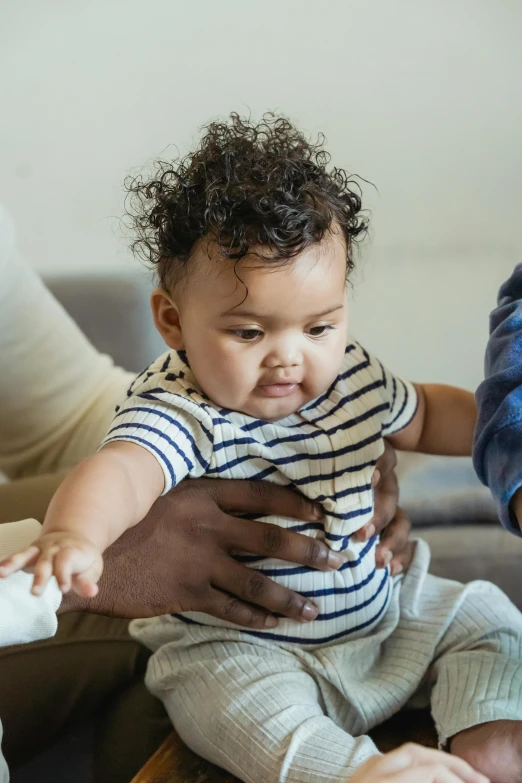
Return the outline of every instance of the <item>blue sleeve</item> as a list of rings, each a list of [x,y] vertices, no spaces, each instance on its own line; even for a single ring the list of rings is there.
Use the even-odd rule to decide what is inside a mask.
[[[498,504],[500,519],[505,528],[518,536],[522,536],[518,523],[510,508],[511,499],[522,483],[522,264],[518,264],[508,281],[500,289],[497,308],[492,312],[490,319],[490,336],[485,357],[485,379],[477,390],[478,419],[474,443],[473,456],[475,468],[481,481],[489,487]]]

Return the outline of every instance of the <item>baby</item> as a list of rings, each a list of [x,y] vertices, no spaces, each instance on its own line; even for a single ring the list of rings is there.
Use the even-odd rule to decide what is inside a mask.
[[[321,505],[324,514],[308,525],[272,516],[268,521],[323,540],[345,556],[339,571],[321,572],[276,561],[245,558],[252,566],[313,600],[321,611],[312,624],[283,619],[255,632],[195,613],[135,622],[132,633],[155,651],[149,667],[148,685],[164,702],[180,735],[193,749],[246,781],[308,783],[345,780],[377,750],[367,732],[405,705],[430,704],[441,744],[499,783],[514,783],[522,778],[522,617],[497,587],[480,581],[465,586],[428,575],[429,548],[420,540],[408,574],[396,578],[375,567],[375,536],[362,544],[353,535],[373,516],[372,474],[387,437],[396,449],[451,455],[469,455],[476,412],[472,394],[449,386],[412,384],[396,377],[348,335],[346,279],[353,266],[354,243],[366,228],[357,191],[343,170],[331,167],[321,142],[312,144],[284,118],[268,115],[257,125],[233,115],[228,123],[210,123],[196,152],[173,164],[160,163],[153,180],[130,184],[138,247],[156,267],[161,285],[152,294],[153,319],[169,350],[134,380],[99,451],[74,469],[53,498],[38,541],[3,564],[2,576],[20,568],[33,567],[35,594],[55,575],[62,590],[94,596],[104,550],[128,527],[139,523],[157,498],[187,476],[268,480],[295,488]]]

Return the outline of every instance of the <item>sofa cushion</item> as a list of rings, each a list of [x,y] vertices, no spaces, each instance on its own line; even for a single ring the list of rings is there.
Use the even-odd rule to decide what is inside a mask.
[[[110,354],[117,364],[129,370],[139,372],[165,351],[166,347],[154,326],[149,301],[152,284],[146,274],[127,274],[58,276],[45,278],[46,284],[95,346],[103,353]]]

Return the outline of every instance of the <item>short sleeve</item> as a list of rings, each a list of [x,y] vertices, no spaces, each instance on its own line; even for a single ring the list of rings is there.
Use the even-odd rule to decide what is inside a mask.
[[[382,415],[382,436],[386,437],[394,434],[405,428],[412,420],[417,410],[418,404],[418,395],[413,384],[398,377],[391,372],[374,356],[362,349],[367,362],[369,372],[375,384],[379,386],[379,391],[384,403]]]
[[[117,441],[125,441],[135,443],[149,451],[157,460],[163,471],[165,481],[163,495],[188,476],[194,478],[201,477],[208,470],[213,450],[212,419],[208,412],[202,407],[181,395],[159,389],[154,393],[149,392],[130,396],[117,412],[102,445]]]
[[[418,396],[415,387],[411,382],[403,380],[393,375],[383,367],[386,381],[384,389],[387,391],[387,400],[389,403],[389,413],[383,427],[383,436],[390,436],[404,429],[413,419],[417,410],[418,404]]]

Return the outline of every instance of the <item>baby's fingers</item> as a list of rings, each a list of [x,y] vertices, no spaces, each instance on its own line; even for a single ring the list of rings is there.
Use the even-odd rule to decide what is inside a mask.
[[[39,548],[34,545],[28,546],[28,548],[5,559],[0,564],[0,578],[4,578],[15,572],[30,566],[35,562],[40,552]]]
[[[62,593],[66,593],[71,589],[72,583],[72,576],[74,568],[75,550],[71,548],[66,548],[59,551],[54,558],[54,573],[59,587]]]
[[[72,586],[75,592],[82,597],[88,598],[92,598],[96,596],[98,592],[98,587],[97,583],[101,576],[103,568],[103,562],[100,556],[99,561],[96,561],[83,572],[74,576],[72,582]]]
[[[53,561],[58,549],[57,545],[48,548],[40,554],[34,566],[34,575],[33,584],[31,590],[31,594],[38,596],[42,594],[47,584],[53,573]]]

